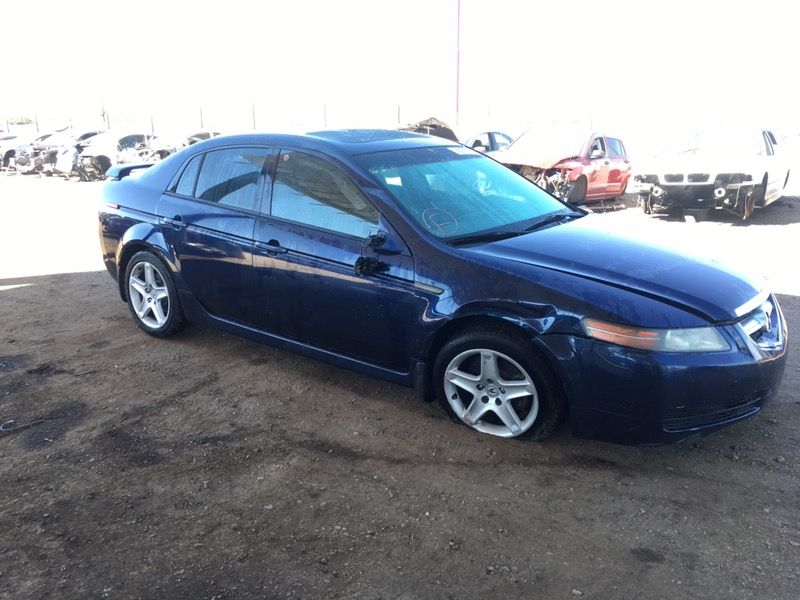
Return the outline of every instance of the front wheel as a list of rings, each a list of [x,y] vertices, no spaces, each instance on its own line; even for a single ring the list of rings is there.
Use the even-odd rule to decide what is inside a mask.
[[[523,337],[499,329],[485,329],[460,335],[444,345],[434,364],[434,381],[439,401],[453,419],[479,432],[505,438],[524,437],[536,440],[544,439],[553,433],[564,415],[564,403],[554,376]]]
[[[575,205],[580,205],[585,204],[587,191],[588,187],[586,178],[582,176],[577,179],[567,195],[567,201]]]
[[[137,325],[147,333],[156,337],[168,337],[177,332],[184,325],[184,316],[178,300],[177,291],[167,268],[156,256],[148,252],[139,252],[131,258],[126,271],[126,285],[129,309]]]

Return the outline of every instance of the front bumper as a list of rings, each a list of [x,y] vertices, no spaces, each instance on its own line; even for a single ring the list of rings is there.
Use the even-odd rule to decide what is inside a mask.
[[[680,182],[665,181],[666,176],[643,175],[637,177],[637,184],[639,203],[651,212],[665,211],[672,208],[693,209],[710,209],[740,211],[754,195],[756,191],[756,183],[752,181],[752,177],[742,174],[724,174],[724,175],[697,177],[700,181],[691,181],[689,176],[680,176]]]
[[[730,351],[709,353],[663,353],[635,350],[590,339],[571,336],[543,336],[540,341],[551,356],[555,356],[569,402],[570,420],[575,437],[631,444],[660,444],[674,442],[708,432],[758,413],[763,405],[779,388],[786,362],[786,325],[775,300],[771,298],[776,309],[774,338],[765,351],[741,338],[733,324],[723,328],[732,347]]]

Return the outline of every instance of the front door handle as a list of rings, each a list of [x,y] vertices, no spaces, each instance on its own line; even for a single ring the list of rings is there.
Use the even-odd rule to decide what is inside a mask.
[[[281,246],[277,240],[273,239],[266,243],[260,242],[256,242],[255,245],[256,249],[265,252],[271,256],[275,256],[287,253],[287,249]]]

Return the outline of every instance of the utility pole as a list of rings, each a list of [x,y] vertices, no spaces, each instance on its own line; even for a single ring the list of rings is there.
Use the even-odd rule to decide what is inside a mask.
[[[460,110],[460,36],[461,14],[461,0],[457,0],[457,25],[456,56],[456,126],[459,126]]]

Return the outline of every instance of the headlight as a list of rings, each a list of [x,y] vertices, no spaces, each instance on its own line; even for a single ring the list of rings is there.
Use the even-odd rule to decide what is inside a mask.
[[[712,352],[725,351],[731,348],[715,327],[707,327],[672,329],[648,329],[625,326],[588,318],[583,318],[582,323],[586,336],[610,343],[633,348],[665,352]]]

